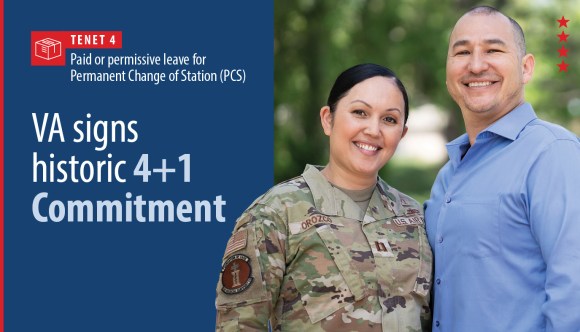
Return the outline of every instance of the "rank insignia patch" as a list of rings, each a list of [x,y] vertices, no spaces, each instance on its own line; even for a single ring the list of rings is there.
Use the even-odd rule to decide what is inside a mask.
[[[248,289],[253,281],[252,270],[250,264],[250,258],[241,254],[237,254],[228,258],[223,265],[221,272],[222,276],[222,291],[226,294],[238,294]]]

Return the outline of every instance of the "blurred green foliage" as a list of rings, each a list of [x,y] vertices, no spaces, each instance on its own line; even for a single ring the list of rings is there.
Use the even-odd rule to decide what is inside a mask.
[[[445,84],[445,67],[448,37],[457,19],[467,10],[476,5],[492,5],[516,19],[525,30],[528,52],[535,54],[536,66],[533,80],[526,88],[526,97],[541,118],[561,124],[579,135],[580,126],[580,9],[575,0],[526,0],[481,2],[466,0],[296,0],[292,1],[276,1],[274,9],[274,46],[275,66],[274,70],[275,134],[275,183],[300,174],[307,163],[325,165],[328,158],[328,141],[322,132],[319,119],[319,110],[323,106],[336,76],[345,69],[356,64],[371,62],[384,65],[394,70],[404,83],[409,93],[411,109],[427,103],[435,104],[450,113],[450,123],[444,134],[449,140],[464,132],[463,121],[457,106],[448,95]],[[431,185],[440,166],[398,164],[390,163],[381,171],[381,176],[390,184],[422,201],[428,197]],[[571,35],[564,45],[570,50],[567,58],[559,58],[558,50],[562,45],[557,36],[562,30]],[[570,20],[566,29],[558,27],[556,20],[563,16]],[[569,63],[568,72],[559,72],[557,64],[564,60]]]

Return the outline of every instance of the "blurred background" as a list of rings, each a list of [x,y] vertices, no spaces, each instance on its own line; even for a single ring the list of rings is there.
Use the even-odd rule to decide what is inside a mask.
[[[393,69],[406,86],[410,100],[409,130],[393,158],[381,171],[380,176],[391,185],[421,202],[428,198],[431,186],[439,169],[448,160],[444,144],[463,133],[464,127],[459,109],[449,96],[445,84],[445,71],[448,37],[457,19],[467,10],[476,5],[491,5],[517,20],[525,32],[528,52],[535,54],[536,64],[533,80],[526,86],[526,100],[532,104],[539,117],[559,124],[580,135],[580,8],[576,0],[524,0],[479,2],[466,0],[294,0],[290,1],[275,1],[274,10],[274,100],[275,104],[274,151],[275,183],[300,175],[307,163],[325,165],[328,159],[328,141],[320,126],[319,113],[337,76],[345,69],[359,63],[373,62]],[[567,28],[559,28],[557,20],[563,16],[569,20]],[[568,72],[559,72],[558,64],[563,60],[569,64]],[[567,43],[560,43],[557,35],[562,31],[569,35]],[[568,57],[559,57],[559,50],[564,45],[569,50]]]

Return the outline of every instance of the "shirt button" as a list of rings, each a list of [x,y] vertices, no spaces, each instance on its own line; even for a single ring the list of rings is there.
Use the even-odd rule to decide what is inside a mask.
[[[435,322],[436,327],[439,327],[440,326],[440,322],[438,321]]]
[[[436,279],[436,283],[438,286],[441,282],[441,280],[440,279]]]
[[[443,237],[441,236],[438,237],[438,242],[441,243],[443,242]]]
[[[446,199],[446,203],[450,203],[451,201],[451,197],[447,197]]]

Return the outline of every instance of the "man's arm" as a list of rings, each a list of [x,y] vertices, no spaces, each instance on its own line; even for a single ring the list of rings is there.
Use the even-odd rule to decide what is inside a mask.
[[[580,330],[580,270],[580,144],[573,140],[560,139],[549,145],[540,155],[532,167],[527,180],[529,205],[529,218],[532,231],[539,244],[546,266],[546,279],[545,283],[546,301],[542,307],[542,311],[546,317],[546,331],[554,331],[563,332]]]

